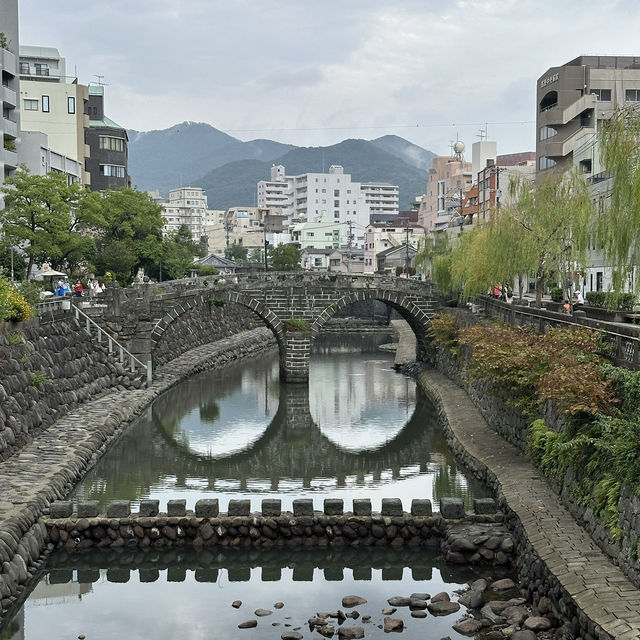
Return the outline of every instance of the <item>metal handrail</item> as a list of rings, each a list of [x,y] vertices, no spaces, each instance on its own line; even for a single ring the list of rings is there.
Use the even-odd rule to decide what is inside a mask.
[[[146,371],[147,377],[147,384],[150,384],[152,380],[152,364],[150,360],[146,365],[141,361],[98,324],[75,304],[73,308],[76,320],[80,321],[80,315],[85,319],[85,329],[89,335],[92,335],[90,327],[93,325],[97,330],[97,342],[102,343],[102,333],[108,338],[108,350],[111,355],[115,343],[119,351],[119,362],[124,365],[124,355],[127,354],[130,361],[130,371],[134,373],[136,369],[135,365],[136,363]]]
[[[541,314],[536,314],[529,311],[522,311],[520,305],[510,305],[507,307],[500,306],[495,304],[495,301],[489,301],[489,304],[493,305],[495,308],[504,309],[508,311],[512,310],[516,313],[538,319],[546,319],[558,323],[567,324],[578,327],[585,328],[602,333],[635,341],[640,341],[640,337],[621,333],[600,327],[591,327],[585,324],[567,319],[561,318],[549,318]]]

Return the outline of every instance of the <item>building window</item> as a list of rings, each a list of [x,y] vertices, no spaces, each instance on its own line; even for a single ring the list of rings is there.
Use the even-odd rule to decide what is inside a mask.
[[[611,101],[611,89],[591,89],[591,94],[596,95],[598,101]]]
[[[539,159],[539,170],[544,170],[549,169],[555,166],[556,165],[556,161],[552,159],[545,156],[541,156]]]
[[[334,189],[334,197],[339,197],[340,195],[340,190],[338,189]]]
[[[24,110],[30,110],[37,111],[38,109],[38,102],[37,100],[29,99],[25,99],[24,102]]]
[[[555,128],[548,126],[542,126],[539,131],[539,140],[545,140],[554,136],[557,135],[557,131]]]
[[[35,63],[35,71],[37,75],[48,76],[49,76],[49,68],[47,64],[39,63]]]
[[[30,67],[29,63],[24,62],[20,62],[19,65],[19,70],[20,74],[25,75],[31,74],[30,73]]]
[[[45,112],[49,112],[50,110],[49,97],[48,95],[43,95],[41,99],[42,101],[42,111]]]
[[[121,165],[100,164],[100,175],[110,177],[125,178],[125,167]]]
[[[68,97],[68,113],[71,114],[75,114],[75,108],[76,110],[75,101],[75,97]]]
[[[627,89],[625,92],[625,100],[635,102],[640,101],[640,89]]]

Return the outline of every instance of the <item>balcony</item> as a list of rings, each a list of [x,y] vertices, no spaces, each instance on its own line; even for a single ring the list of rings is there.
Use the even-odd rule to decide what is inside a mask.
[[[17,123],[16,123],[11,120],[7,118],[3,118],[2,125],[4,133],[15,138],[17,137],[18,133]]]
[[[582,95],[578,100],[565,107],[558,106],[557,104],[549,107],[540,112],[538,121],[538,125],[552,125],[560,126],[566,124],[588,109],[595,109],[597,104],[597,97],[592,94]]]
[[[16,58],[15,54],[5,49],[0,49],[0,67],[4,70],[13,75],[16,75]]]
[[[15,91],[6,85],[2,85],[0,89],[0,99],[5,106],[9,106],[13,108],[17,107],[17,95]]]
[[[549,142],[543,145],[543,151],[542,155],[553,158],[558,157],[565,157],[574,151],[579,146],[583,143],[584,135],[590,132],[595,133],[595,128],[582,127],[562,141],[555,142]]]
[[[13,151],[10,151],[6,149],[0,149],[0,157],[5,166],[5,171],[7,167],[16,169],[18,163],[17,156],[17,152]]]

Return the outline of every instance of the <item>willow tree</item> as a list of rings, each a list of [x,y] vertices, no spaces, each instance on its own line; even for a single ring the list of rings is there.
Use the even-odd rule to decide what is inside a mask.
[[[618,110],[611,119],[603,123],[600,138],[601,157],[606,171],[612,179],[609,207],[597,217],[597,238],[606,258],[612,266],[612,286],[615,291],[622,292],[628,283],[633,290],[633,270],[640,257],[640,114],[637,108],[629,106]]]
[[[508,222],[507,245],[515,233],[520,244],[519,250],[524,266],[531,269],[536,278],[536,303],[540,306],[543,294],[547,286],[560,282],[572,281],[574,271],[583,267],[586,261],[590,228],[593,217],[593,206],[586,182],[577,172],[560,173],[556,172],[548,176],[540,184],[535,185],[524,179],[515,179],[509,187],[516,203],[507,212],[511,218]],[[507,250],[509,246],[495,246],[496,252]]]

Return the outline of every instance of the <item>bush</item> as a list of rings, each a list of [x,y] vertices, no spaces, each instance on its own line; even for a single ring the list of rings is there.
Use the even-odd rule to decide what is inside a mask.
[[[209,266],[205,265],[195,265],[191,268],[196,272],[198,276],[211,276],[220,274],[219,270],[214,267]]]
[[[430,325],[428,331],[428,335],[435,343],[446,347],[454,355],[458,341],[459,327],[456,315],[444,314],[434,314],[431,319]]]
[[[15,289],[10,289],[9,298],[10,307],[6,319],[12,322],[20,322],[29,319],[32,315],[32,308],[23,296]]]
[[[286,331],[309,331],[310,327],[308,321],[302,318],[290,317],[283,322]]]
[[[586,302],[591,306],[613,310],[632,310],[635,304],[636,296],[631,293],[624,293],[597,291],[591,291],[586,293]]]
[[[559,303],[563,301],[564,296],[563,289],[559,287],[554,287],[551,291],[551,298],[553,302]]]

